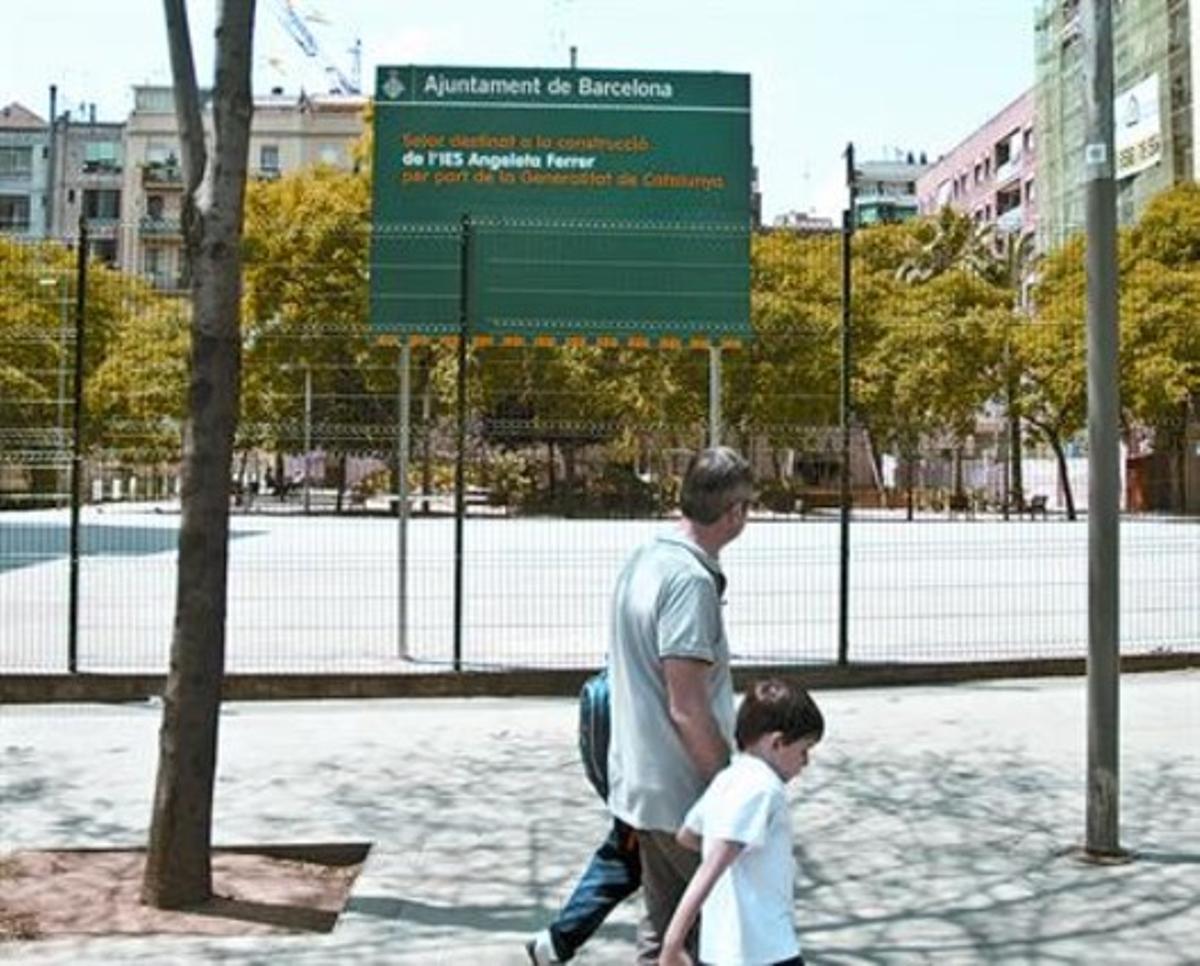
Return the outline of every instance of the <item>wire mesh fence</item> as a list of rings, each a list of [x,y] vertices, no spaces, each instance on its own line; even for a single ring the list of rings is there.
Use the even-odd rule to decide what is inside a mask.
[[[610,338],[517,338],[499,328],[471,331],[460,415],[455,305],[440,332],[402,344],[371,329],[366,305],[370,233],[337,219],[248,234],[240,423],[232,478],[227,660],[229,671],[285,673],[598,666],[606,648],[609,591],[628,552],[672,519],[687,457],[717,433],[752,459],[759,486],[749,528],[723,555],[730,580],[725,617],[736,660],[753,663],[833,663],[844,633],[850,663],[1036,659],[1083,655],[1087,638],[1087,500],[1082,293],[1069,242],[1030,272],[992,241],[990,268],[952,262],[911,225],[859,231],[854,240],[850,357],[852,420],[841,429],[841,236],[767,232],[752,241],[752,339],[721,346],[685,336],[642,340],[631,327]],[[171,640],[190,312],[178,236],[140,224],[113,228],[115,266],[91,259],[82,300],[76,239],[0,244],[0,674],[63,671],[73,636],[79,671],[163,672]],[[1188,391],[1155,395],[1154,373],[1195,365],[1191,276],[1159,257],[1124,289],[1123,392],[1128,393],[1122,535],[1122,648],[1128,653],[1200,650],[1200,527],[1200,439]],[[77,608],[71,608],[71,456],[80,457]],[[527,275],[557,253],[533,246],[518,253]],[[83,371],[81,433],[74,435],[77,352]],[[850,500],[849,530],[840,527],[843,484]],[[513,255],[499,243],[481,247],[486,257]],[[846,605],[838,598],[841,566],[848,568]]]

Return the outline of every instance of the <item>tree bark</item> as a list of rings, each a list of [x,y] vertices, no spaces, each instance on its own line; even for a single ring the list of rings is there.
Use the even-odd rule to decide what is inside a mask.
[[[250,82],[255,0],[221,0],[216,29],[216,83],[214,101],[214,153],[211,166],[207,155],[184,0],[164,0],[185,180],[183,219],[185,251],[192,281],[192,336],[188,418],[184,427],[182,499],[175,619],[159,744],[158,769],[142,894],[143,902],[161,908],[180,908],[211,897],[211,837],[221,687],[224,665],[230,486],[240,381],[241,238],[252,101]]]

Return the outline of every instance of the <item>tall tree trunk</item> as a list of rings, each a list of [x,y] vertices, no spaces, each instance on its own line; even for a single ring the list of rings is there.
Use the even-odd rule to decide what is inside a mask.
[[[347,452],[343,451],[337,455],[337,485],[335,509],[335,513],[340,515],[343,511],[344,497],[347,488],[348,462],[348,456]]]
[[[1060,486],[1064,495],[1067,519],[1075,522],[1077,516],[1064,447],[1056,434],[1047,438],[1055,454],[1059,477]]]
[[[1019,413],[1014,410],[1009,415],[1009,431],[1010,445],[1009,449],[1010,467],[1010,501],[1015,497],[1019,501],[1024,499],[1021,425]]]
[[[164,0],[185,177],[183,228],[192,284],[191,362],[188,415],[183,439],[183,484],[175,620],[159,745],[158,769],[142,894],[143,902],[162,908],[177,908],[201,902],[211,895],[211,834],[221,687],[224,667],[230,481],[240,378],[241,235],[252,102],[250,80],[255,0],[221,0],[217,20],[214,155],[209,167],[184,0]]]

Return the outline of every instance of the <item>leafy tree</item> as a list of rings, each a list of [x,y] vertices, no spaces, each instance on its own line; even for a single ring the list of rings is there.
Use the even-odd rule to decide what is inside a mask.
[[[1074,520],[1076,513],[1065,453],[1066,442],[1079,433],[1086,425],[1086,334],[1084,318],[1084,238],[1078,235],[1042,260],[1034,293],[1036,310],[1032,324],[1018,327],[1016,344],[1021,376],[1018,390],[1019,406],[1023,417],[1043,438],[1055,455],[1068,518]]]
[[[778,459],[784,449],[810,450],[824,444],[828,428],[838,423],[840,355],[840,237],[835,235],[802,235],[790,232],[772,232],[754,236],[751,251],[751,318],[755,339],[740,351],[727,354],[725,419],[746,439],[765,438],[776,461],[776,473],[781,479],[784,467]],[[697,397],[703,405],[702,388]]]
[[[369,185],[363,176],[322,166],[252,186],[247,199],[244,315],[245,351],[242,446],[270,445],[278,450],[300,449],[306,373],[312,384],[314,443],[339,458],[339,507],[345,483],[345,461],[349,453],[366,450],[385,453],[393,447],[395,367],[380,364],[379,346],[367,320],[367,268],[369,239]]]
[[[1137,225],[1124,232],[1120,317],[1122,325],[1122,402],[1132,421],[1152,430],[1155,448],[1167,453],[1172,466],[1173,506],[1184,506],[1187,424],[1200,396],[1200,328],[1196,323],[1200,302],[1200,186],[1190,182],[1163,192],[1148,205]]]
[[[855,249],[863,268],[855,280],[856,355],[859,361],[855,392],[862,414],[876,438],[900,457],[911,519],[913,470],[923,447],[933,440],[947,437],[954,441],[955,493],[962,500],[961,454],[964,441],[974,430],[978,414],[1003,383],[1004,335],[1009,318],[1010,297],[997,282],[996,254],[990,233],[977,227],[971,219],[945,208],[937,217],[859,233]]]
[[[978,224],[969,215],[958,212],[945,205],[935,217],[916,219],[907,223],[910,233],[911,243],[908,256],[898,270],[901,280],[911,283],[923,283],[954,269],[988,280],[995,280],[996,266],[993,228]]]

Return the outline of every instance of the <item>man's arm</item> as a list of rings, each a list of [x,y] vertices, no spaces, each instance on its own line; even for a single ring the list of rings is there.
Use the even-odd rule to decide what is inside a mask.
[[[705,784],[728,763],[729,747],[721,735],[710,706],[707,685],[709,663],[695,659],[664,657],[662,662],[667,690],[669,716],[678,733],[689,756]]]
[[[666,932],[659,962],[661,966],[690,966],[691,960],[684,951],[685,940],[713,886],[723,873],[739,856],[744,846],[738,842],[716,839],[709,854],[703,861],[689,883],[671,920]]]

